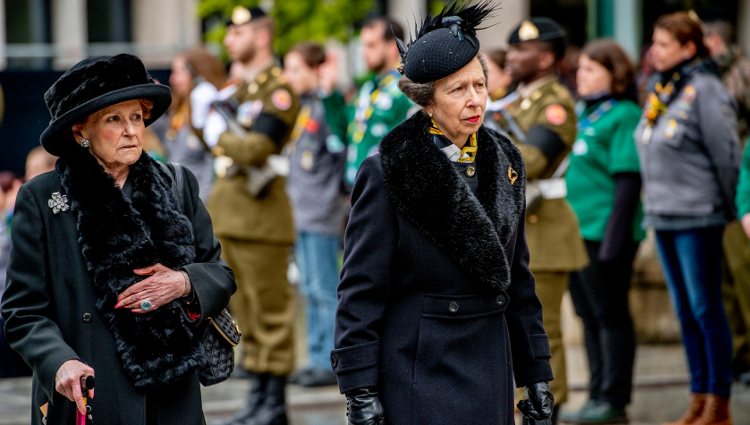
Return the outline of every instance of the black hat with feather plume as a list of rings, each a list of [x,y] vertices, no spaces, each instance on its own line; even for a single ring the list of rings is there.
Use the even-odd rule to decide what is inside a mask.
[[[396,39],[402,59],[401,73],[413,81],[423,83],[439,80],[459,70],[471,61],[479,52],[479,41],[476,34],[482,22],[495,11],[497,7],[492,0],[487,0],[471,5],[466,1],[455,0],[450,4],[445,6],[439,14],[433,17],[428,15],[420,28],[416,30],[416,37],[407,47],[401,40]]]

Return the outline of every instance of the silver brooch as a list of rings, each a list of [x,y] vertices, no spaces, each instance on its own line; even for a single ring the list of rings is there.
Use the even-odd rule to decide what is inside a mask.
[[[69,209],[68,199],[66,195],[61,195],[60,192],[53,192],[51,197],[48,201],[48,207],[52,210],[53,214],[57,214],[62,211],[63,213]]]

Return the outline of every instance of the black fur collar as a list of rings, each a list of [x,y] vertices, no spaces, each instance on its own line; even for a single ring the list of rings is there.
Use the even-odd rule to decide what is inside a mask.
[[[133,188],[132,199],[128,199],[91,155],[84,151],[79,154],[61,159],[58,164],[63,189],[71,201],[72,211],[76,214],[79,242],[86,265],[98,296],[97,309],[113,333],[117,352],[123,368],[136,387],[143,388],[177,381],[195,369],[201,362],[200,350],[194,330],[186,320],[177,301],[144,315],[133,314],[127,309],[114,309],[118,293],[144,278],[135,275],[132,270],[158,263],[174,268],[193,262],[195,255],[191,224],[179,210],[167,176],[162,169],[145,153],[130,167],[128,179]]]
[[[473,195],[467,184],[444,155],[432,142],[428,130],[430,122],[424,112],[418,112],[395,129],[383,139],[380,148],[385,184],[390,198],[394,205],[427,236],[480,282],[497,291],[506,289],[510,283],[510,259],[506,253],[505,248],[512,249],[518,222],[524,207],[524,166],[519,153],[509,140],[482,127],[478,134],[478,151],[476,160],[478,184],[477,196]],[[517,173],[517,179],[513,185],[508,174],[509,166]]]

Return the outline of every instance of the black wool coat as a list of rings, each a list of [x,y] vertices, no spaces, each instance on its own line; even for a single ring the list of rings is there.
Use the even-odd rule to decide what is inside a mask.
[[[477,173],[478,185],[476,196],[444,155],[432,142],[428,133],[429,119],[419,112],[384,137],[379,154],[364,161],[354,185],[351,214],[345,237],[345,260],[339,285],[334,348],[331,361],[342,393],[361,387],[377,387],[389,425],[450,425],[463,424],[504,425],[513,423],[513,381],[519,386],[552,379],[548,339],[543,329],[541,305],[535,291],[535,281],[528,267],[529,256],[524,235],[525,184],[524,167],[519,153],[508,139],[482,126],[478,135]]]
[[[227,305],[235,286],[232,272],[220,259],[220,247],[212,232],[211,221],[198,195],[198,185],[195,176],[185,169],[184,202],[184,216],[173,216],[179,208],[172,193],[135,189],[131,201],[126,201],[111,179],[107,190],[98,190],[103,180],[76,181],[84,187],[65,189],[59,162],[58,169],[35,178],[21,188],[15,207],[7,288],[2,301],[2,314],[6,321],[7,337],[12,346],[33,369],[31,424],[42,424],[40,406],[48,402],[48,424],[74,424],[75,405],[55,391],[55,373],[63,362],[77,358],[93,367],[96,377],[95,397],[91,402],[96,423],[118,425],[146,425],[147,401],[160,424],[204,424],[199,383],[194,363],[201,360],[201,353],[176,349],[176,356],[161,355],[151,360],[164,375],[143,375],[139,380],[148,386],[138,388],[126,367],[115,347],[128,345],[120,334],[130,331],[132,324],[121,325],[117,336],[107,322],[112,316],[113,302],[110,295],[103,307],[101,292],[97,292],[91,268],[100,274],[121,266],[125,271],[145,265],[125,261],[125,252],[141,250],[148,242],[132,235],[141,235],[143,228],[133,230],[125,227],[127,208],[116,207],[140,202],[151,203],[158,215],[186,220],[187,235],[176,234],[168,225],[163,236],[151,227],[150,237],[163,239],[174,248],[189,253],[193,260],[179,268],[189,275],[201,316],[191,331],[199,338],[203,318],[216,314]],[[99,206],[112,216],[88,221],[88,236],[84,237],[78,230],[83,226],[75,204]],[[54,192],[70,194],[74,189],[91,199],[69,199],[70,210],[55,213],[48,202]],[[141,164],[153,179],[162,179],[162,189],[168,176],[151,160],[141,158]],[[148,359],[153,344],[135,344],[131,355]],[[161,384],[170,378],[165,373],[175,373],[181,376],[170,384]],[[182,237],[187,237],[185,246],[178,247],[176,242]],[[87,266],[87,261],[99,258],[101,263]],[[155,333],[151,338],[169,338]]]

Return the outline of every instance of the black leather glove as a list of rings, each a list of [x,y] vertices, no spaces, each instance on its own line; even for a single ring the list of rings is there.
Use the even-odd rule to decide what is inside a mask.
[[[347,416],[349,425],[385,425],[384,409],[378,397],[377,391],[372,388],[361,388],[345,393],[347,400]]]
[[[545,420],[552,416],[554,405],[554,398],[547,382],[537,382],[526,387],[525,391],[526,399],[519,401],[517,406],[524,416],[538,420]]]

